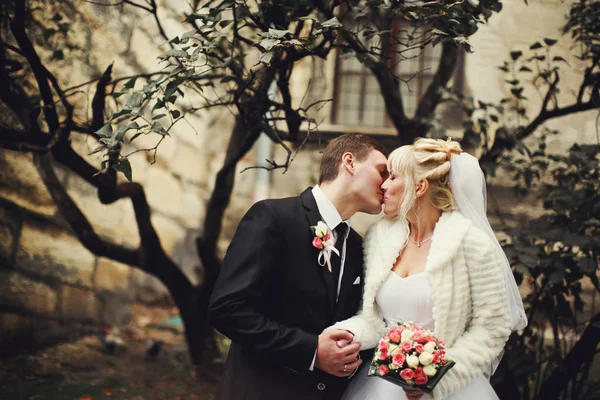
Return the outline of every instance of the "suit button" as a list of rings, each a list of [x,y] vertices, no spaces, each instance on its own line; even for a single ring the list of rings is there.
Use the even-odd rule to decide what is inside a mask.
[[[322,391],[326,389],[326,385],[323,383],[318,383],[319,384],[317,386],[318,390]]]

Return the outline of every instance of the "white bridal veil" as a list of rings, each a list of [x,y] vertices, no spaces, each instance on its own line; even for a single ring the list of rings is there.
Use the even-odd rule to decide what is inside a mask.
[[[527,325],[527,319],[520,294],[508,260],[494,234],[486,215],[487,199],[485,178],[476,158],[464,152],[459,155],[451,155],[451,164],[449,178],[449,182],[458,210],[476,226],[487,234],[492,240],[495,245],[499,259],[502,265],[506,290],[508,298],[508,305],[510,312],[510,327],[512,331],[522,329]],[[501,354],[491,367],[494,372],[500,360]]]

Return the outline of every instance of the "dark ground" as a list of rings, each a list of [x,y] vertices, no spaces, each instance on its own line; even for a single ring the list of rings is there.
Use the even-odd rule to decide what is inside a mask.
[[[212,400],[222,364],[208,364],[195,369],[190,364],[181,325],[177,323],[177,316],[173,310],[161,308],[138,308],[134,313],[133,322],[128,329],[123,329],[120,335],[126,347],[115,354],[108,354],[100,339],[101,327],[92,333],[88,332],[77,340],[48,347],[31,354],[24,354],[0,360],[0,400],[105,400]],[[163,340],[165,344],[156,360],[147,360],[145,350],[149,340]]]

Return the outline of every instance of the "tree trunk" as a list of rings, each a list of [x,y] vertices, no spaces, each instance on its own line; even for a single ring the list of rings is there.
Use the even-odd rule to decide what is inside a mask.
[[[557,367],[552,372],[550,376],[544,383],[539,393],[535,399],[538,400],[547,400],[558,399],[567,386],[569,382],[575,379],[580,372],[582,366],[590,364],[596,353],[598,344],[600,341],[600,312],[591,319],[582,336],[575,345]]]

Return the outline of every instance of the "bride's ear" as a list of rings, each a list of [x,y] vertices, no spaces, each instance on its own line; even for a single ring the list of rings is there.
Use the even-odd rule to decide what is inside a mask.
[[[425,195],[428,190],[429,186],[429,183],[427,179],[422,179],[417,183],[416,188],[416,199],[420,198]]]

